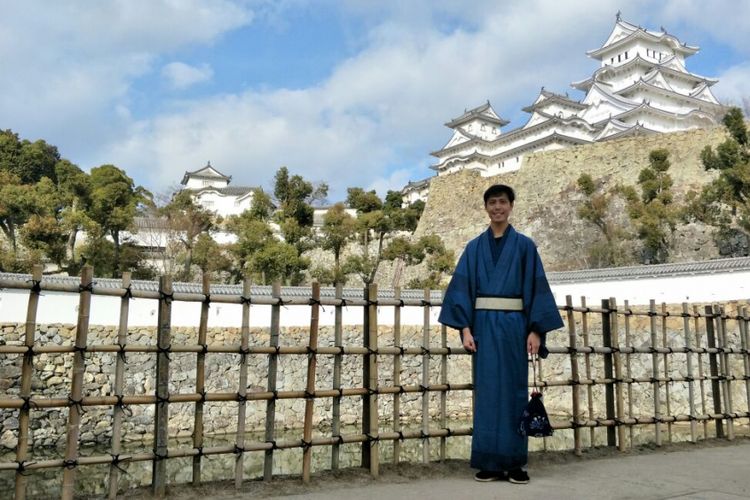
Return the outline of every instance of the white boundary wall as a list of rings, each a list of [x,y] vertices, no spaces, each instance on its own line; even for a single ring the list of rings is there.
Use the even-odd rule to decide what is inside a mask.
[[[662,277],[644,277],[606,281],[552,282],[551,286],[558,304],[565,304],[565,295],[571,295],[575,304],[579,303],[581,296],[585,296],[589,306],[597,306],[602,299],[615,297],[620,305],[627,299],[630,305],[642,305],[653,299],[660,303],[745,301],[750,299],[750,269],[730,272]],[[42,291],[37,318],[38,324],[75,324],[77,319],[78,298],[76,294]],[[24,323],[29,292],[25,290],[2,289],[0,293],[0,323]],[[120,298],[93,295],[90,321],[91,325],[112,325],[118,322]],[[129,326],[157,326],[157,301],[148,299],[132,299],[130,305]],[[212,303],[210,308],[209,327],[241,327],[241,305]],[[176,327],[198,326],[201,303],[174,301],[172,307],[172,325]],[[281,326],[309,326],[309,306],[283,306],[281,312]],[[269,327],[271,306],[251,305],[250,321],[252,327]],[[402,325],[422,325],[424,312],[422,307],[404,307],[401,316]],[[362,324],[364,309],[360,306],[344,307],[343,326]],[[378,324],[391,324],[393,320],[393,306],[379,307]],[[333,325],[335,307],[325,306],[320,312],[320,325]],[[430,308],[430,324],[436,324],[440,308]]]

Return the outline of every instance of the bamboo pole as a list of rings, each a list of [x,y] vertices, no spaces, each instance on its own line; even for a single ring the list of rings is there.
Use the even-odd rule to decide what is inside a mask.
[[[581,296],[581,308],[585,310],[581,314],[581,325],[583,337],[583,345],[587,347],[591,346],[590,341],[588,325],[588,313],[585,311],[586,307],[586,300],[585,296]],[[594,414],[593,387],[590,385],[586,386],[587,398],[588,418],[592,421]],[[591,362],[589,353],[585,353],[584,356],[586,378],[591,379]],[[595,444],[595,430],[593,427],[589,429],[590,435],[590,445],[592,448]]]
[[[19,397],[30,402],[33,370],[33,351],[36,328],[36,319],[40,294],[38,287],[31,289],[28,300],[24,339],[24,346],[26,350],[23,357],[21,375],[21,385]],[[31,405],[27,403],[19,409],[19,421],[18,442],[16,452],[16,459],[19,464],[24,464],[28,458],[30,413]],[[26,497],[27,476],[17,471],[15,478],[15,499],[22,499]],[[40,283],[42,279],[42,265],[34,265],[32,271],[32,283]]]
[[[274,348],[279,346],[280,320],[280,308],[281,284],[275,281],[272,286],[272,297],[276,299],[276,303],[272,307],[271,316],[270,339],[270,346]],[[275,405],[276,401],[272,398],[267,401],[266,412],[265,440],[269,442],[273,442],[275,433]],[[278,354],[270,354],[268,361],[268,369],[267,382],[268,392],[275,393],[277,386]],[[270,481],[273,476],[273,448],[265,450],[264,465],[264,481]]]
[[[394,393],[393,398],[393,410],[392,419],[394,432],[401,432],[401,398],[400,393]],[[394,323],[393,327],[394,337],[394,347],[401,347],[401,307],[394,307]],[[393,385],[397,386],[401,385],[401,370],[402,356],[400,352],[393,355]],[[398,464],[400,460],[401,441],[396,439],[393,443],[393,463]],[[394,296],[398,301],[401,297],[401,290],[398,286],[394,291]]]
[[[720,382],[718,378],[719,372],[716,352],[709,353],[709,371],[711,378],[711,387],[714,413],[718,414],[722,413],[721,404],[721,391]],[[709,348],[716,348],[715,324],[714,321],[716,317],[713,306],[705,306],[706,322],[707,344]],[[715,434],[717,438],[724,437],[724,430],[722,417],[715,419]]]
[[[748,321],[750,321],[750,317],[748,315],[747,307],[741,307],[741,316],[739,319],[741,346],[744,352],[743,359],[746,395],[747,409],[748,416],[750,417],[750,336],[748,333]]]
[[[199,323],[198,340],[198,344],[202,346],[207,345],[207,338],[208,320],[210,304],[210,273],[204,272],[202,276],[202,293],[206,298],[202,303]],[[202,449],[204,438],[204,424],[203,420],[204,406],[204,400],[195,402],[194,415],[193,444],[194,448]],[[205,374],[206,352],[198,352],[196,358],[196,393],[203,394],[205,390]],[[202,457],[200,454],[193,457],[192,468],[192,484],[197,487],[201,482],[201,465]]]
[[[615,405],[613,363],[613,355],[611,351],[604,354],[604,368],[605,378],[609,381],[605,383],[605,396],[606,416],[607,420],[615,418]],[[604,347],[612,348],[612,314],[611,305],[609,299],[604,299],[602,302],[602,334]],[[616,435],[614,427],[607,427],[607,445],[612,447],[616,445]]]
[[[668,346],[667,329],[667,310],[666,303],[662,302],[661,306],[662,346],[666,348]],[[667,415],[671,415],[671,382],[665,382],[665,397],[666,411]],[[667,353],[663,353],[663,363],[664,377],[668,379],[669,377],[669,357]],[[667,429],[668,443],[672,444],[672,422],[667,422]]]
[[[377,392],[378,382],[378,363],[376,354],[370,354],[368,363],[369,367],[368,372],[369,378],[367,386],[368,388],[369,426],[368,432],[369,450],[369,464],[370,472],[373,477],[379,477],[379,433],[378,426],[379,422],[378,413],[378,396]],[[378,307],[377,303],[378,297],[378,289],[377,284],[369,284],[369,290],[370,304],[368,308],[368,314],[369,318],[368,325],[369,330],[368,341],[368,349],[373,353],[377,351],[378,347]]]
[[[625,353],[626,369],[627,387],[628,409],[628,418],[633,418],[634,413],[633,409],[634,405],[633,398],[632,367],[631,353]],[[625,299],[624,304],[625,314],[624,318],[625,328],[625,343],[626,349],[632,347],[632,342],[630,326],[630,313],[629,302]],[[630,447],[632,448],[634,444],[634,430],[633,426],[628,426]]]
[[[625,415],[622,382],[622,361],[619,349],[620,345],[619,340],[619,329],[618,312],[616,300],[613,296],[610,300],[610,306],[613,312],[611,315],[612,325],[612,347],[617,349],[613,355],[614,366],[615,388],[616,419],[622,421]],[[618,451],[625,451],[625,428],[621,425],[617,425]]]
[[[661,404],[659,383],[656,379],[658,376],[658,365],[659,361],[657,352],[653,352],[652,357],[652,376],[654,379],[652,386],[653,393],[655,428],[655,443],[659,448],[662,444],[661,427]],[[651,338],[651,347],[656,349],[657,345],[656,310],[655,300],[651,299],[649,303],[650,324]]]
[[[159,290],[160,294],[158,314],[157,346],[160,350],[157,354],[156,373],[156,399],[154,416],[154,457],[152,471],[152,490],[155,497],[166,497],[167,476],[166,460],[168,456],[168,445],[169,395],[169,381],[171,338],[171,314],[173,295],[172,278],[168,276],[161,276],[159,282]]]
[[[66,465],[63,474],[63,483],[61,497],[65,500],[71,500],[75,494],[76,473],[77,469],[81,414],[83,410],[80,404],[83,391],[83,377],[85,370],[85,352],[87,345],[91,299],[91,294],[93,271],[92,266],[84,266],[81,275],[78,320],[76,329],[75,350],[71,378],[71,393],[69,397],[70,404],[68,417],[65,461]]]
[[[319,309],[320,291],[320,286],[318,282],[312,282],[312,289],[311,312],[309,337],[309,341],[308,345],[309,349],[308,357],[306,393],[310,395],[314,394],[315,390],[316,364],[316,356],[315,352],[318,346]],[[311,445],[312,439],[314,401],[312,396],[306,397],[305,406],[303,436],[303,482],[308,483],[310,480],[311,469],[312,449]]]
[[[731,381],[731,371],[729,359],[729,355],[726,350],[728,343],[726,328],[726,315],[724,306],[717,306],[714,312],[718,312],[718,347],[722,350],[719,355],[721,376],[721,383],[723,390],[724,413],[730,416],[733,412],[733,403]],[[734,440],[735,436],[734,429],[734,419],[730,417],[726,418],[727,432],[727,440]]]
[[[693,356],[691,352],[687,352],[686,357],[688,385],[689,413],[691,417],[695,417],[696,413],[695,406],[695,394],[693,376],[694,378],[693,361]],[[685,338],[685,345],[688,349],[692,349],[692,344],[690,332],[690,324],[688,306],[687,302],[683,302],[682,306],[683,326]],[[691,442],[695,443],[697,439],[697,424],[695,420],[691,420],[690,424]]]
[[[422,386],[429,386],[430,370],[430,358],[429,354],[430,340],[430,292],[428,288],[423,291],[424,304],[423,309],[423,319],[422,348],[426,350],[422,357]],[[421,420],[423,432],[428,433],[430,424],[429,409],[429,395],[426,391],[422,393],[421,403],[422,411]],[[422,443],[422,459],[423,463],[429,463],[430,459],[430,445],[429,438],[425,438]]]
[[[250,298],[252,293],[251,282],[246,276],[243,280],[243,289],[242,296],[246,299],[242,303],[241,348],[242,353],[240,361],[238,396],[238,418],[236,440],[235,471],[235,488],[240,488],[242,484],[244,476],[244,453],[247,405],[248,366],[249,362],[247,353],[249,346],[250,322]]]
[[[440,424],[441,428],[447,428],[447,391],[445,391],[440,393]],[[441,355],[441,373],[440,384],[448,384],[448,353]],[[447,437],[440,437],[440,460],[445,461],[446,459]],[[440,329],[441,335],[441,347],[446,348],[447,346],[447,329],[446,325],[441,325]]]
[[[113,412],[112,437],[112,455],[118,456],[121,452],[123,410],[123,405],[113,405]],[[120,346],[125,346],[127,342],[128,326],[128,321],[130,298],[128,294],[123,294],[120,304],[120,312],[117,341]],[[114,394],[119,398],[124,397],[124,386],[125,354],[116,355]],[[112,500],[116,498],[120,473],[120,469],[114,463],[110,465],[108,498]],[[129,289],[131,284],[131,272],[123,272],[122,277],[122,288]]]
[[[576,383],[579,379],[578,368],[577,355],[575,351],[571,350],[570,356],[571,372],[571,381],[574,385],[572,387],[572,418],[574,438],[574,451],[577,456],[582,455],[582,450],[580,430],[578,426],[579,418],[579,404],[580,400],[579,387]],[[572,308],[572,296],[566,295],[566,301],[567,317],[569,340],[569,346],[575,350],[577,344],[574,314]]]
[[[705,387],[704,372],[704,361],[702,353],[697,353],[698,375],[700,381],[699,386],[701,402],[701,414],[705,415],[707,412],[707,403]],[[700,312],[697,305],[693,305],[694,324],[695,334],[695,346],[698,350],[701,346]],[[702,420],[703,432],[703,438],[708,439],[708,420]]]
[[[343,296],[343,284],[337,283],[335,289],[335,297],[338,301],[335,307],[334,328],[334,346],[340,349],[334,356],[333,377],[333,389],[337,390],[341,389],[342,354],[341,350],[343,347],[343,308],[342,304]],[[336,437],[340,436],[340,415],[341,395],[334,397],[332,403],[332,436]],[[336,470],[339,468],[340,460],[340,445],[337,440],[332,446],[331,469]]]

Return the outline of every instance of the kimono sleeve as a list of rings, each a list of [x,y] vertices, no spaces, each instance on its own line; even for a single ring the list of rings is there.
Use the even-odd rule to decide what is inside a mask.
[[[475,278],[472,274],[472,267],[470,264],[469,247],[467,246],[460,258],[446,291],[443,301],[438,321],[447,326],[461,331],[464,327],[472,327],[473,323],[475,290]]]
[[[544,358],[548,353],[546,346],[546,333],[559,328],[564,325],[558,310],[544,270],[542,262],[535,245],[532,244],[532,248],[527,255],[526,269],[530,271],[524,278],[524,301],[527,314],[529,332],[533,331],[541,335],[542,343],[540,350],[540,356]]]

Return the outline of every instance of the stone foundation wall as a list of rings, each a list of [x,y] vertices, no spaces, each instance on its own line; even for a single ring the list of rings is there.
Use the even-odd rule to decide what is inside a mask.
[[[648,165],[648,155],[653,149],[664,148],[670,152],[670,174],[674,181],[673,189],[678,200],[690,189],[700,190],[716,174],[704,171],[700,159],[700,151],[707,145],[716,146],[727,137],[722,127],[630,138],[577,146],[562,150],[533,153],[525,157],[519,171],[484,178],[475,171],[463,171],[431,179],[429,198],[415,236],[431,233],[439,234],[448,248],[459,254],[467,242],[486,228],[487,216],[483,209],[482,193],[492,184],[503,183],[513,186],[518,195],[512,218],[514,226],[535,240],[549,270],[569,270],[589,267],[580,249],[599,236],[595,227],[577,218],[576,211],[583,198],[575,186],[580,174],[587,173],[595,180],[600,180],[608,188],[617,184],[636,185],[640,170]],[[678,227],[672,261],[676,262],[716,258],[720,253],[713,242],[711,230],[690,224]],[[417,270],[410,270],[404,278],[407,282]],[[622,223],[627,225],[627,218],[623,217]]]
[[[34,356],[32,395],[43,398],[68,398],[73,354],[39,354]],[[62,444],[67,421],[68,408],[31,409],[31,446],[49,447]],[[206,392],[237,392],[239,377],[239,354],[208,354],[206,358]],[[116,354],[87,352],[83,396],[112,395]],[[154,393],[155,354],[130,353],[125,359],[125,395],[150,395]],[[86,407],[82,417],[81,440],[84,444],[110,442],[112,407]],[[205,432],[209,435],[231,434],[236,431],[237,402],[206,402],[204,409]],[[196,354],[171,353],[170,394],[191,393],[195,390]],[[126,441],[152,440],[154,405],[132,405],[125,414],[123,433]],[[280,355],[277,390],[304,390],[306,383],[307,355]],[[22,355],[1,355],[0,360],[0,398],[17,397],[20,386]],[[169,405],[169,431],[171,436],[190,436],[193,428],[194,402]],[[303,421],[305,400],[277,400],[276,422],[278,430],[300,428]],[[547,408],[554,419],[570,419],[572,405],[571,387],[549,387],[544,394]],[[58,324],[38,326],[36,345],[73,345],[75,326]],[[448,392],[447,417],[452,420],[465,420],[471,417],[471,393],[467,391]],[[18,432],[18,410],[0,411],[0,448],[15,448]],[[247,391],[265,391],[268,355],[250,355]],[[544,380],[567,380],[571,377],[569,355],[552,355],[543,362],[542,376]],[[448,356],[448,381],[453,384],[471,383],[471,357],[466,355]],[[343,356],[342,386],[362,387],[362,356]],[[653,397],[651,384],[633,385],[633,402],[636,415],[653,415]],[[405,385],[422,384],[422,356],[406,356],[402,360],[401,383]],[[671,414],[687,414],[689,407],[687,383],[673,383],[670,387],[669,401]],[[421,419],[421,394],[400,395],[402,423],[417,422]],[[266,401],[254,401],[247,404],[247,428],[249,432],[263,430],[265,423]],[[341,404],[341,424],[355,424],[361,421],[361,397],[344,397]],[[318,355],[316,388],[331,388],[333,384],[333,356]],[[322,398],[315,401],[314,423],[320,429],[331,428],[332,398]],[[633,317],[631,323],[632,346],[650,345],[649,319]],[[239,345],[239,329],[211,329],[208,336],[210,344]],[[116,327],[91,326],[89,344],[116,344]],[[668,319],[666,334],[668,346],[684,346],[681,317]],[[287,328],[280,335],[281,345],[306,345],[308,335],[305,328]],[[630,356],[632,376],[651,376],[651,354]],[[0,344],[21,345],[24,325],[4,324]],[[380,384],[386,386],[393,384],[393,355],[378,356]],[[175,328],[171,345],[197,344],[197,328]],[[155,345],[155,328],[135,328],[129,332],[129,342]],[[402,345],[419,347],[422,339],[422,327],[402,327]],[[669,357],[667,376],[686,375],[686,355],[674,354]],[[394,396],[383,395],[378,399],[382,428],[390,424]],[[747,397],[743,383],[733,383],[735,411],[747,411]],[[362,345],[361,326],[344,328],[344,345]],[[589,315],[590,345],[602,345],[598,315]],[[591,392],[598,417],[604,415],[604,388],[598,385]],[[269,345],[268,329],[252,329],[250,345]],[[603,378],[603,357],[592,354],[589,358],[593,378]],[[441,356],[431,356],[430,383],[440,383]],[[393,345],[392,327],[380,326],[379,337],[380,346]],[[567,329],[549,334],[549,345],[567,345]],[[319,346],[333,346],[333,328],[321,328]],[[431,418],[439,417],[439,393],[429,393]],[[743,374],[742,359],[736,355],[731,362],[733,373]],[[578,355],[580,378],[586,378],[585,356]],[[440,345],[439,327],[433,327],[431,345]],[[581,388],[581,408],[587,409],[587,389]],[[449,332],[449,345],[459,346],[456,332]],[[701,361],[707,374],[709,361],[704,354]],[[660,374],[664,373],[664,357],[659,355]],[[729,334],[733,344],[740,346],[735,334]],[[710,383],[705,384],[710,406]],[[576,327],[580,338],[581,324],[579,316]]]

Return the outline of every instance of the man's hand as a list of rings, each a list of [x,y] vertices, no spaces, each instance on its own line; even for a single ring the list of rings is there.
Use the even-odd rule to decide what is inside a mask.
[[[471,332],[470,328],[466,327],[462,329],[463,347],[468,351],[473,353],[477,351],[473,336]]]
[[[541,341],[541,337],[538,333],[534,332],[530,332],[527,338],[527,352],[530,354],[538,354]]]

